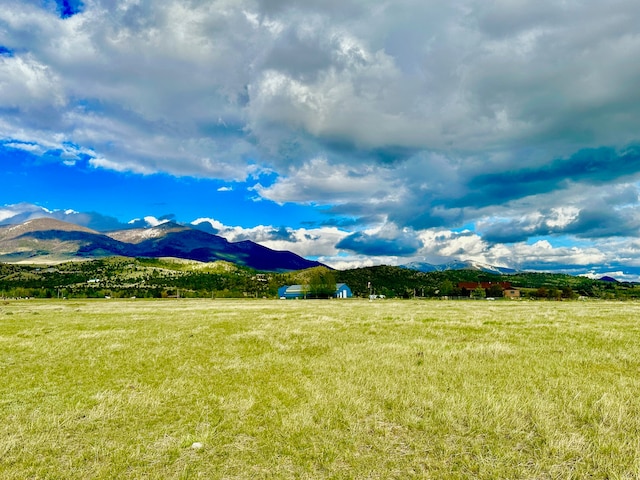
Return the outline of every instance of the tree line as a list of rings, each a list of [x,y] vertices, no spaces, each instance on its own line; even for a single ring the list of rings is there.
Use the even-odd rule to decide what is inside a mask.
[[[509,282],[524,298],[554,300],[573,299],[581,297],[631,299],[640,297],[640,285],[635,283],[608,282],[567,275],[529,272],[507,275],[492,274],[470,270],[459,270],[425,273],[398,267],[380,266],[338,271],[320,267],[294,272],[262,272],[225,262],[202,264],[195,262],[160,259],[114,257],[104,259],[45,266],[31,265],[0,264],[0,298],[42,298],[105,297],[231,297],[276,298],[279,286],[296,284],[306,285],[308,298],[327,298],[333,295],[336,283],[347,283],[355,297],[367,297],[371,294],[392,298],[499,298],[503,294],[499,282]],[[493,282],[492,288],[467,290],[458,286],[463,282]]]

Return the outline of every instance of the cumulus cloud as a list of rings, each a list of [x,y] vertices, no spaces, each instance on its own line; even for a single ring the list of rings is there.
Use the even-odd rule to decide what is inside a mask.
[[[279,179],[272,185],[267,187],[257,184],[253,189],[261,196],[279,203],[291,202],[306,203],[343,204],[352,201],[362,201],[366,198],[366,203],[378,203],[392,200],[397,197],[402,187],[398,184],[394,185],[384,181],[385,169],[379,167],[365,166],[333,165],[325,158],[314,158],[297,169],[292,169],[290,175]]]
[[[404,257],[416,254],[423,245],[419,238],[414,232],[407,229],[400,232],[393,224],[388,224],[381,228],[353,233],[341,240],[336,246],[337,248],[354,252],[357,254],[373,256],[399,256]]]
[[[34,205],[26,203],[20,204],[0,206],[0,223],[5,224],[20,223],[29,219],[42,217],[50,213],[47,209]]]
[[[321,232],[336,243],[319,247],[327,255],[338,255],[340,247],[353,252],[397,256],[420,254],[426,232],[450,230],[443,255],[491,256],[487,253],[551,235],[594,240],[636,236],[640,225],[636,184],[640,176],[640,63],[640,7],[632,1],[604,2],[402,0],[395,2],[352,0],[319,2],[236,0],[147,2],[3,0],[0,15],[0,135],[2,146],[51,157],[73,168],[80,157],[96,168],[144,174],[157,173],[246,181],[269,171],[270,181],[254,180],[256,199],[323,207],[337,221]],[[304,245],[304,234],[270,226],[249,233],[275,245]],[[346,232],[338,228],[347,217],[364,230]],[[452,232],[468,224],[474,235],[457,235]],[[381,232],[390,226],[396,228],[393,235]]]
[[[0,132],[6,138],[19,138],[26,133],[39,142],[71,141],[94,148],[97,166],[142,172],[166,171],[175,174],[244,178],[248,170],[242,156],[253,150],[251,142],[243,137],[242,105],[247,83],[240,70],[248,68],[245,55],[238,59],[236,53],[246,21],[242,12],[224,2],[195,4],[189,9],[177,2],[154,6],[131,2],[115,5],[111,2],[87,1],[82,12],[66,18],[28,3],[12,2],[1,14],[0,42],[17,52],[12,58],[2,58],[0,76],[5,75],[8,95],[3,95],[15,110],[15,114]],[[214,27],[223,34],[208,34]],[[232,66],[229,59],[237,59]]]
[[[593,239],[619,237],[635,237],[640,230],[638,185],[626,183],[604,187],[597,185],[587,188],[581,187],[569,189],[561,194],[554,192],[547,195],[540,195],[524,201],[508,203],[500,209],[492,208],[493,216],[478,215],[477,230],[482,233],[484,239],[492,243],[513,243],[541,236],[570,236]]]
[[[228,226],[215,219],[209,218],[199,218],[192,222],[195,227],[207,232],[217,234],[233,242],[250,240],[276,250],[288,250],[305,257],[333,256],[338,254],[339,250],[336,246],[348,233],[335,227],[305,228],[278,227],[261,225],[248,228],[237,226]]]
[[[73,223],[99,231],[118,230],[127,226],[113,217],[95,212],[78,212],[72,209],[52,209],[28,203],[17,204],[0,206],[0,225],[13,224],[18,224],[32,219],[41,218],[52,218]]]
[[[22,110],[38,98],[65,120],[56,128],[43,126],[43,133],[66,135],[79,143],[91,142],[97,153],[119,163],[125,155],[150,169],[209,175],[230,174],[207,165],[204,149],[219,154],[209,157],[210,163],[244,163],[243,153],[274,163],[304,160],[282,156],[287,153],[358,151],[366,159],[378,149],[393,152],[450,151],[462,156],[499,149],[509,152],[516,141],[527,147],[549,148],[562,143],[548,154],[565,155],[586,146],[627,143],[638,139],[628,120],[637,120],[637,65],[631,61],[640,50],[635,34],[637,9],[632,3],[619,3],[614,13],[597,5],[520,2],[517,9],[510,5],[405,1],[397,3],[325,2],[323,6],[283,1],[277,7],[250,0],[229,0],[157,3],[92,1],[59,3],[58,12],[41,8],[37,2],[6,1],[0,43],[16,54],[2,61],[13,104]],[[139,137],[156,142],[146,148],[132,140]],[[231,162],[231,155],[239,155],[240,162]]]

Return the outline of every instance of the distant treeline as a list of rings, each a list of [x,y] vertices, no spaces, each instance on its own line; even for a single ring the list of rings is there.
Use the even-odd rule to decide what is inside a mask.
[[[30,265],[0,264],[0,298],[34,298],[165,297],[203,297],[210,298],[229,297],[276,298],[279,286],[295,284],[313,284],[320,278],[327,278],[349,285],[355,297],[382,296],[389,298],[455,298],[502,297],[502,287],[496,284],[508,283],[519,292],[521,298],[549,299],[553,300],[583,298],[630,299],[640,297],[640,284],[596,280],[561,274],[535,273],[521,273],[506,275],[493,274],[472,270],[457,270],[425,273],[393,266],[378,266],[331,272],[328,277],[323,267],[294,272],[262,272],[224,262],[206,264],[185,260],[113,257],[99,260],[63,263],[56,265]],[[462,282],[493,283],[492,289],[480,289],[472,292],[459,286]]]

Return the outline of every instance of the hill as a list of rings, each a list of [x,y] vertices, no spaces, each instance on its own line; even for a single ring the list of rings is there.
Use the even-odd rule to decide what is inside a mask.
[[[102,297],[106,296],[125,297],[259,297],[276,298],[279,286],[309,282],[323,267],[287,272],[261,271],[226,261],[203,262],[176,258],[148,258],[110,257],[82,262],[73,261],[49,266],[0,263],[0,297]],[[393,266],[378,266],[331,272],[336,282],[348,284],[356,297],[367,297],[371,294],[409,298],[468,298],[469,293],[458,287],[459,282],[491,282],[495,284],[506,282],[519,290],[523,298],[540,299],[570,299],[579,297],[628,299],[640,297],[640,285],[620,282],[616,283],[566,275],[524,272],[512,275],[493,274],[474,270],[454,270],[426,273]]]

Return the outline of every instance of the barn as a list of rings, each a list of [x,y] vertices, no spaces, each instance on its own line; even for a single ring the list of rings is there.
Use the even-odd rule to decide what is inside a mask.
[[[281,299],[293,299],[306,298],[309,293],[309,285],[291,285],[289,286],[283,286],[278,289],[278,297]],[[335,293],[333,294],[333,298],[351,298],[353,295],[351,290],[345,283],[338,283],[336,286]]]

